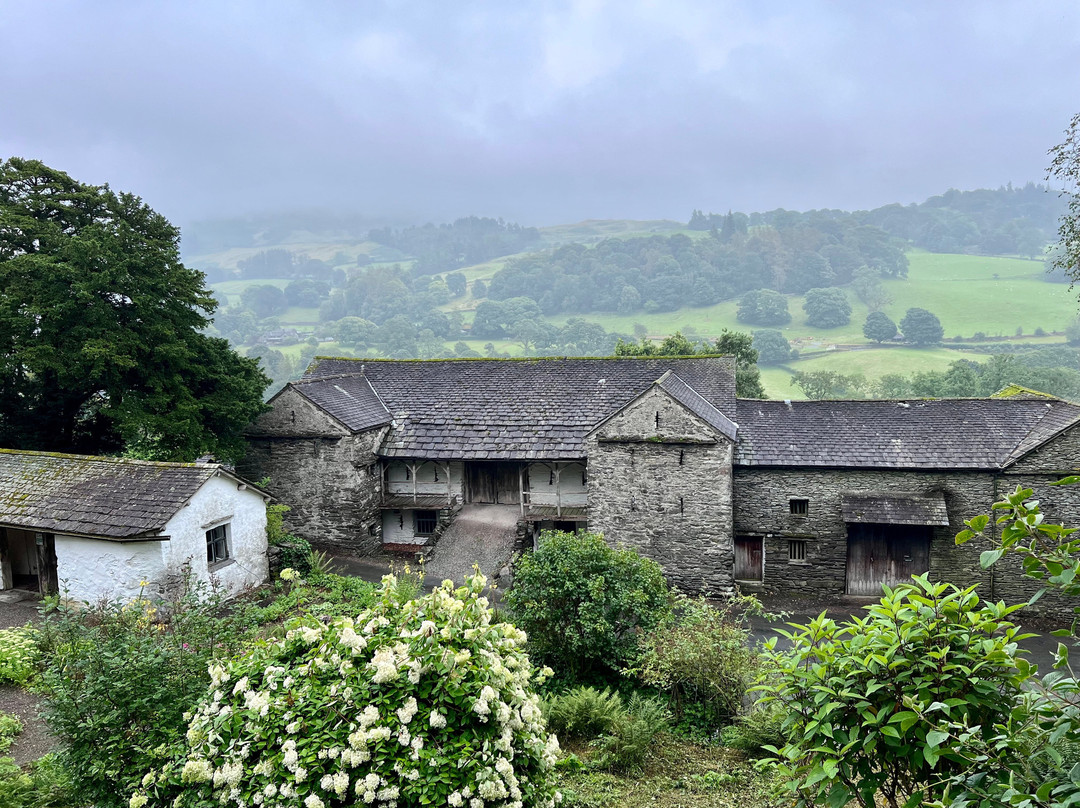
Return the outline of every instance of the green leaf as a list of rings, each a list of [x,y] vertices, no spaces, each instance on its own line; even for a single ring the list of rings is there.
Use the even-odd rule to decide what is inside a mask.
[[[980,566],[985,569],[990,567],[997,563],[1004,554],[1005,550],[1000,548],[999,549],[983,551],[980,555]]]
[[[926,743],[932,748],[936,748],[947,739],[949,738],[949,733],[944,731],[936,730],[932,730],[926,733]]]

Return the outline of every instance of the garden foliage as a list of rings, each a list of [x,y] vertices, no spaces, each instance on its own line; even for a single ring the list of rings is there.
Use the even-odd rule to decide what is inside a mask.
[[[1027,666],[1017,667],[1017,641],[1024,637],[1008,618],[1018,607],[981,603],[974,591],[930,582],[924,576],[913,578],[913,583],[889,589],[879,603],[868,607],[866,616],[839,624],[823,615],[782,635],[790,639],[791,651],[768,654],[777,669],[757,686],[766,704],[774,703],[787,712],[787,743],[770,751],[798,806],[827,804],[839,808],[854,800],[866,808],[922,804],[947,798],[952,778],[967,774],[973,763],[966,753],[973,742],[988,740],[1011,719],[1028,675]],[[967,738],[938,727],[939,719],[964,728]]]
[[[669,593],[660,565],[629,549],[609,547],[600,534],[544,531],[536,550],[518,559],[513,586],[505,598],[516,623],[528,633],[531,651],[545,662],[571,678],[591,672],[616,671],[633,664],[639,655],[642,633],[652,630],[669,611]]]
[[[34,629],[28,626],[0,630],[0,685],[4,684],[23,685],[32,677],[36,669],[39,657]]]
[[[74,785],[77,800],[105,808],[121,805],[149,767],[160,759],[160,748],[183,736],[183,713],[192,708],[209,684],[208,665],[215,657],[228,657],[239,649],[244,630],[227,617],[220,617],[220,603],[213,594],[194,583],[170,603],[153,603],[144,597],[123,605],[118,602],[76,606],[54,605],[39,629],[43,657],[44,719],[61,746],[60,764],[78,777]],[[159,609],[169,611],[165,622]]]
[[[677,719],[711,729],[722,723],[728,723],[738,714],[747,690],[752,683],[760,666],[757,653],[751,648],[746,620],[752,614],[761,614],[760,604],[754,597],[738,597],[715,607],[701,598],[676,596],[671,612],[643,639],[641,656],[629,671],[648,686],[667,692]]]
[[[185,740],[174,745],[172,759],[163,766],[151,768],[130,800],[130,807],[219,805],[321,808],[333,804],[492,806],[553,806],[557,798],[552,775],[559,742],[547,734],[533,685],[550,672],[536,672],[524,652],[525,634],[511,625],[495,622],[482,591],[487,582],[479,573],[456,591],[448,581],[425,597],[402,603],[394,576],[386,576],[378,601],[354,619],[340,618],[328,624],[306,617],[292,624],[284,639],[262,644],[244,656],[213,667],[211,684],[189,722]]]
[[[11,747],[15,739],[23,731],[23,725],[20,719],[16,716],[0,712],[0,754],[6,754]]]

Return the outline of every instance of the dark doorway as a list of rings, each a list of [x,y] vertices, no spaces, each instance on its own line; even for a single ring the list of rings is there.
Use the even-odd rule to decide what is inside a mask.
[[[467,488],[467,501],[474,503],[507,504],[520,504],[520,487],[522,483],[518,463],[481,463],[467,463],[465,469]]]
[[[57,560],[55,545],[55,536],[51,533],[37,533],[35,537],[37,553],[37,562],[39,582],[39,591],[44,596],[58,594],[58,583]]]
[[[892,586],[909,581],[910,576],[927,572],[929,568],[929,552],[932,527],[927,526],[879,524],[858,524],[848,523],[847,595],[880,596],[882,584]]]
[[[736,580],[745,581],[763,581],[763,541],[761,537],[737,536],[735,540],[735,550],[734,573]]]

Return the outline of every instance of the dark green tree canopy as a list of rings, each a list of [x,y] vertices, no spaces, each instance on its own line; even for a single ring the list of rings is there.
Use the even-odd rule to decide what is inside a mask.
[[[771,329],[763,329],[753,331],[753,348],[758,352],[759,364],[770,365],[780,364],[792,359],[794,353],[789,342],[780,331]]]
[[[786,298],[780,293],[766,289],[758,289],[746,293],[740,300],[737,311],[737,318],[739,322],[745,322],[760,325],[783,325],[789,323],[791,319]]]
[[[0,446],[95,453],[125,452],[148,458],[190,460],[207,451],[231,459],[243,453],[242,428],[263,410],[262,393],[267,381],[255,361],[238,357],[224,340],[203,335],[216,304],[204,285],[203,273],[185,267],[179,260],[179,231],[134,195],[83,184],[37,161],[14,158],[0,164],[0,395]]]
[[[866,338],[880,343],[895,338],[897,331],[897,326],[889,317],[882,312],[878,311],[873,311],[867,316],[863,328],[863,333]]]
[[[850,318],[851,306],[843,290],[836,287],[811,289],[807,291],[803,305],[804,310],[807,316],[807,324],[821,328],[832,328],[849,324]]]
[[[909,308],[900,324],[900,329],[907,341],[920,345],[928,345],[940,343],[944,334],[944,330],[937,316],[925,309],[919,308]]]

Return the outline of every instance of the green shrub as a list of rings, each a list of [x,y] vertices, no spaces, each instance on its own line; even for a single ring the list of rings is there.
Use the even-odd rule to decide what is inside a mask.
[[[312,570],[311,563],[312,545],[306,540],[288,533],[277,545],[280,550],[281,567],[294,569],[302,576],[308,576]]]
[[[505,598],[517,624],[527,632],[533,653],[565,675],[575,677],[590,671],[619,670],[633,664],[639,655],[641,634],[654,628],[669,610],[668,589],[659,565],[629,549],[610,548],[599,534],[544,531],[534,552],[524,554],[517,562],[513,585]]]
[[[20,719],[16,716],[0,712],[0,754],[6,753],[11,747],[15,738],[23,731],[23,725]]]
[[[476,574],[462,587],[442,586],[425,597],[401,603],[393,576],[386,577],[377,602],[354,619],[338,618],[328,625],[307,617],[294,622],[283,640],[260,644],[248,654],[213,668],[210,686],[189,723],[186,738],[175,743],[169,763],[149,771],[130,801],[130,808],[268,804],[313,807],[354,804],[467,806],[516,804],[550,808],[557,799],[552,775],[559,742],[546,733],[533,683],[551,672],[536,673],[524,652],[525,634],[511,625],[493,622],[486,598],[480,596],[487,580]]]
[[[314,573],[301,580],[297,571],[289,572],[282,570],[282,576],[290,576],[289,580],[277,583],[279,594],[265,606],[251,604],[235,607],[237,619],[254,626],[263,626],[303,614],[309,614],[327,618],[342,616],[354,616],[374,603],[377,585],[353,577]],[[291,578],[292,573],[297,575],[296,579]]]
[[[599,753],[596,763],[598,767],[620,772],[640,771],[651,752],[658,735],[666,731],[670,725],[670,715],[665,704],[660,699],[643,697],[635,692],[628,702],[626,711],[614,723],[609,732],[594,743]]]
[[[0,630],[0,684],[7,683],[22,686],[34,675],[39,658],[35,629],[26,626]]]
[[[936,727],[934,720],[940,717],[967,728],[976,738],[992,736],[1018,704],[1028,673],[1016,668],[1019,631],[1007,618],[1017,607],[981,604],[972,587],[962,591],[948,584],[932,584],[923,576],[886,593],[879,603],[866,608],[867,614],[840,625],[823,615],[791,632],[779,632],[793,643],[790,652],[769,652],[776,671],[770,671],[757,687],[765,701],[788,713],[784,725],[788,742],[771,750],[775,766],[800,805],[844,805],[853,799],[866,808],[874,808],[877,799],[890,806],[924,804],[947,796],[946,783],[951,776],[966,773],[973,765],[967,754],[973,743]]]
[[[44,669],[41,679],[44,690],[43,715],[51,732],[61,744],[61,764],[78,776],[73,795],[80,801],[104,808],[126,804],[126,796],[159,757],[159,749],[184,736],[184,711],[192,709],[209,682],[208,663],[216,657],[233,655],[239,648],[243,637],[237,621],[220,616],[220,601],[200,585],[190,585],[179,597],[166,603],[139,599],[130,603],[111,603],[73,607],[57,604],[42,623],[40,630]],[[167,612],[168,620],[158,621]]]
[[[750,614],[761,614],[760,604],[754,597],[739,597],[717,607],[700,598],[694,599],[677,595],[670,613],[643,639],[641,656],[628,672],[638,677],[644,684],[667,692],[677,720],[709,732],[715,731],[717,724],[730,722],[739,710],[759,667],[758,654],[751,649],[746,621]]]
[[[578,686],[565,693],[544,699],[542,709],[549,729],[566,738],[594,738],[611,731],[613,727],[626,713],[621,696],[607,688],[601,691],[593,687]]]

